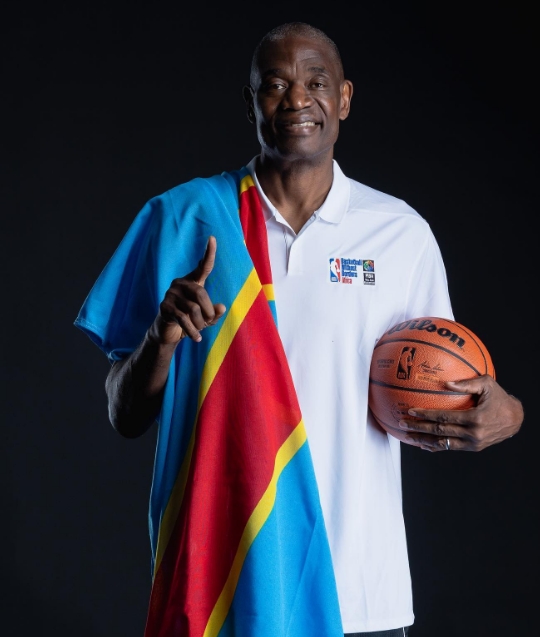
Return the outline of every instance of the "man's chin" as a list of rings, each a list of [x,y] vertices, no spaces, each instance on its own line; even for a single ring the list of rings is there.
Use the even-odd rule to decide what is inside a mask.
[[[267,155],[287,161],[302,160],[306,161],[319,159],[327,153],[332,151],[332,146],[321,147],[320,143],[314,144],[310,139],[294,137],[289,137],[285,140],[278,140],[274,147],[265,149]]]

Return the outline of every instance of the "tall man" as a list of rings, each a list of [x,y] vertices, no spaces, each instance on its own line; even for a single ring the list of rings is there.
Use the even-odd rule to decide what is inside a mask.
[[[136,437],[158,421],[159,429],[150,512],[155,577],[146,635],[258,635],[404,635],[414,619],[400,487],[400,441],[432,451],[482,450],[517,433],[523,420],[522,404],[488,375],[449,384],[449,389],[477,395],[477,406],[469,411],[416,410],[417,419],[406,419],[391,437],[375,424],[367,405],[369,364],[376,340],[395,323],[420,316],[453,317],[441,255],[427,222],[404,202],[346,177],[333,157],[340,122],[349,116],[354,86],[345,78],[338,48],[323,32],[304,23],[289,23],[269,31],[254,51],[249,85],[244,88],[248,119],[255,126],[262,151],[242,170],[184,184],[150,201],[141,211],[86,300],[76,322],[105,351],[113,364],[106,382],[110,420],[121,436]],[[242,436],[254,436],[259,410],[274,414],[278,429],[296,409],[297,398],[309,446],[300,441],[282,462],[293,432],[278,441],[267,479],[235,536],[236,500],[243,487],[225,462],[243,443],[235,438],[243,418],[251,419]],[[294,512],[279,509],[299,449],[308,449],[316,481],[317,503],[285,532],[278,530]],[[324,533],[315,524],[309,537],[321,538],[315,572],[307,556],[296,574],[290,551],[284,559],[280,548],[316,516],[319,501],[324,519]],[[265,465],[261,450],[273,447],[274,434],[268,429],[234,465]],[[248,604],[277,572],[280,590],[277,608],[264,617],[260,599]],[[228,517],[222,550],[212,553],[213,572],[200,570],[216,541],[205,533]],[[278,539],[268,551],[268,571],[256,570],[256,555],[272,525]],[[346,277],[335,268],[346,259],[355,264],[357,277]],[[217,580],[226,542],[234,536],[230,560]],[[269,342],[271,329],[264,322],[277,314],[278,340]],[[337,599],[339,617],[320,609],[327,593],[329,610]],[[304,488],[294,507],[300,510],[313,492]],[[328,543],[332,571],[326,570],[324,542]],[[289,577],[296,582],[292,602],[287,596]],[[215,414],[225,405],[234,405],[221,420]],[[265,308],[255,310],[255,298],[264,300]],[[254,372],[242,367],[248,358]]]

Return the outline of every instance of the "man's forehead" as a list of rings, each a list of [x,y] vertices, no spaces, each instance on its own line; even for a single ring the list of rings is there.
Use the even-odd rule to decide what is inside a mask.
[[[271,64],[259,69],[259,74],[262,79],[270,75],[278,75],[287,74],[291,72],[298,72],[298,70],[311,74],[327,74],[336,73],[334,65],[324,65],[320,58],[308,58],[304,60],[297,60],[293,63],[285,61],[281,64],[275,59],[276,64]]]
[[[336,72],[338,67],[334,52],[327,43],[310,38],[300,37],[290,37],[267,43],[260,53],[257,65],[258,72],[263,77],[269,73],[281,70],[285,71],[293,66],[316,72]]]

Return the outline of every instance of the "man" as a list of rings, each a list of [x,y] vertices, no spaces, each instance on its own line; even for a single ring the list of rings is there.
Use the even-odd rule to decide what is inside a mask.
[[[158,419],[159,428],[150,517],[154,562],[154,583],[146,635],[335,635],[337,631],[351,635],[405,635],[414,618],[401,501],[399,441],[432,451],[479,450],[515,435],[524,419],[522,405],[488,376],[448,384],[450,389],[477,395],[477,407],[465,412],[415,410],[421,420],[405,420],[391,437],[375,425],[367,406],[369,365],[375,342],[393,323],[420,316],[452,317],[445,272],[438,246],[426,222],[408,204],[345,177],[333,157],[340,121],[348,118],[354,86],[345,78],[337,46],[322,32],[302,22],[279,26],[264,37],[254,52],[249,86],[244,89],[248,120],[255,125],[262,152],[239,175],[192,182],[151,201],[141,212],[86,301],[76,323],[93,338],[113,362],[106,384],[111,422],[122,436],[140,436]],[[230,514],[239,487],[235,477],[213,470],[223,464],[215,449],[227,456],[243,444],[234,439],[238,422],[246,413],[250,417],[290,369],[295,395],[286,397],[288,384],[273,405],[284,402],[283,413],[294,412],[296,395],[305,425],[334,573],[326,572],[324,541],[318,549],[320,571],[308,585],[313,592],[323,579],[329,590],[314,593],[309,611],[318,620],[298,619],[308,601],[299,576],[298,591],[278,609],[288,620],[267,629],[269,615],[260,624],[248,618],[260,610],[241,606],[282,565],[280,584],[285,590],[295,568],[273,551],[267,572],[256,571],[248,586],[242,576],[265,531],[266,517],[251,535],[246,550],[236,548],[202,624],[191,614],[212,585],[208,572],[201,578],[196,553],[210,551],[210,540],[197,538]],[[232,281],[243,267],[245,246],[258,274],[257,283],[277,317],[279,339],[264,350],[267,326],[260,335],[256,329],[269,314],[242,305],[249,278]],[[236,245],[222,225],[228,198],[227,184],[239,182],[238,204],[245,245]],[[220,372],[222,384],[213,397],[212,410],[238,400],[222,424],[200,425],[204,410]],[[204,364],[210,371],[191,384],[191,370],[200,364],[198,350],[211,341]],[[243,361],[248,357],[256,370],[260,359],[269,371],[254,383]],[[246,541],[245,531],[270,492],[265,485],[238,543]],[[198,429],[181,430],[181,411],[191,411]],[[203,431],[224,441],[210,447],[205,465]],[[317,607],[333,604],[334,576],[340,619]],[[228,368],[227,356],[238,341],[245,345]],[[287,462],[282,474],[272,474],[273,485],[287,484]],[[189,462],[169,464],[178,447]],[[301,525],[296,523],[279,538],[287,542]],[[415,246],[414,255],[403,261],[404,247]],[[209,520],[190,533],[185,530],[207,516]],[[266,432],[263,444],[252,445],[258,454],[272,435]],[[343,274],[352,262],[355,277]],[[249,330],[242,332],[243,319],[251,321]],[[212,513],[226,499],[218,517]],[[262,225],[255,226],[259,208]],[[279,359],[281,342],[286,358]],[[248,426],[243,435],[256,435]]]

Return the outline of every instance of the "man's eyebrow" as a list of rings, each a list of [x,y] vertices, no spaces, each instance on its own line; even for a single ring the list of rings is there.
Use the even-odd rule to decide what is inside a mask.
[[[273,68],[265,71],[261,74],[261,78],[264,79],[268,77],[276,76],[280,76],[285,72],[284,69],[278,68]],[[324,67],[320,66],[312,66],[307,68],[308,72],[323,74],[328,74],[328,69]]]
[[[278,68],[273,68],[265,71],[261,74],[261,78],[264,78],[272,76],[281,75],[283,71],[282,69]]]

